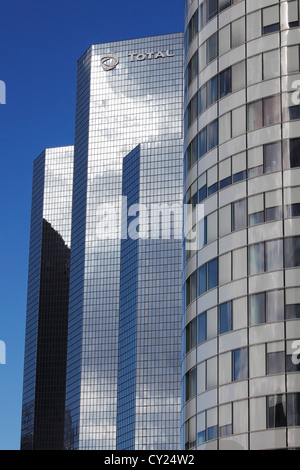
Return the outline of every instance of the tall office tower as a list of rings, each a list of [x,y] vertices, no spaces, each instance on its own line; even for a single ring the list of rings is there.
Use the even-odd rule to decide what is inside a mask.
[[[30,248],[26,334],[21,446],[21,450],[48,450],[64,448],[64,424],[67,340],[68,326],[69,282],[73,174],[74,147],[65,147],[45,150],[34,162]]]
[[[135,240],[134,233],[128,236],[127,232],[137,215],[136,204],[141,204],[149,209],[156,204],[182,203],[182,131],[183,75],[183,33],[92,46],[78,62],[78,80],[75,143],[74,184],[67,377],[65,445],[67,449],[175,449],[180,447],[181,307],[181,240],[167,240],[162,237]],[[140,232],[147,233],[144,208]]]
[[[194,221],[200,231],[198,251],[185,251],[185,293],[183,322],[185,342],[183,346],[184,393],[183,404],[182,444],[187,449],[292,449],[300,447],[300,396],[299,367],[295,340],[299,338],[300,319],[300,154],[299,59],[299,2],[271,0],[187,0],[185,19],[185,188],[185,201],[204,206],[204,219]]]

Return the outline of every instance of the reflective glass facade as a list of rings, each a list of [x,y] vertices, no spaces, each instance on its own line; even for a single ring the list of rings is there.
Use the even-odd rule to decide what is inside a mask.
[[[148,449],[178,448],[180,444],[180,386],[181,246],[180,241],[158,240],[139,240],[137,257],[137,243],[121,243],[122,186],[129,177],[122,160],[139,146],[139,189],[136,180],[132,181],[127,196],[144,204],[182,202],[182,164],[183,34],[161,36],[92,46],[79,61],[75,141],[74,184],[67,377],[65,446],[69,449],[115,449],[117,445],[123,448]],[[127,286],[131,288],[132,312],[123,295]],[[128,314],[130,318],[130,328],[123,324]],[[128,276],[120,282],[120,272]]]
[[[299,449],[300,436],[298,410],[300,393],[299,366],[293,359],[294,342],[299,336],[300,268],[299,259],[300,213],[299,158],[300,126],[299,101],[295,92],[300,75],[299,60],[299,0],[185,0],[184,182],[184,200],[195,208],[200,203],[204,205],[204,220],[198,221],[194,215],[194,224],[200,234],[198,249],[193,251],[184,250],[183,329],[182,429],[181,442],[183,448],[205,450],[246,449]]]
[[[69,292],[71,227],[74,147],[65,147],[54,149],[48,149],[39,156],[34,163],[31,228],[26,334],[21,446],[23,450],[64,449],[64,423],[68,314]]]

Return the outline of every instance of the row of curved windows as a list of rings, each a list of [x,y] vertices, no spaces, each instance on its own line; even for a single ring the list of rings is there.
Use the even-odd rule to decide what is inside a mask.
[[[207,153],[224,141],[234,137],[232,134],[234,124],[233,117],[230,112],[209,124],[198,133],[188,146],[184,155],[184,174],[185,178],[189,171],[195,164],[199,160]],[[296,138],[289,141],[283,141],[283,149],[280,144],[272,143],[264,147],[266,152],[264,159],[265,169],[263,166],[261,174],[265,172],[274,171],[281,168],[281,156],[283,151],[284,170],[297,167],[299,162],[299,151],[300,139]],[[281,122],[281,114],[277,107],[278,103],[277,97],[272,97],[255,103],[251,103],[247,106],[248,114],[248,131],[256,130],[262,127],[277,124]],[[264,113],[260,114],[262,101],[265,103]],[[240,123],[244,116],[240,115]],[[270,150],[269,154],[266,153]]]
[[[187,49],[198,32],[205,26],[219,13],[230,6],[239,2],[241,0],[204,0],[200,6],[199,10],[197,9],[190,20],[185,32],[185,51]]]
[[[227,159],[214,166],[199,176],[188,189],[184,198],[184,203],[191,204],[193,208],[218,191],[249,178],[257,177],[266,174],[300,167],[300,137],[289,141],[275,142],[243,152]],[[190,159],[196,150],[195,146],[196,140],[186,153],[186,158]],[[185,166],[187,164],[185,159]]]
[[[248,275],[253,276],[272,271],[280,270],[284,268],[289,269],[300,266],[300,236],[296,237],[288,237],[284,239],[274,240],[255,244],[248,247],[248,256],[246,259],[245,266],[248,258]],[[198,297],[210,290],[220,285],[220,262],[221,256],[201,266],[189,276],[184,285],[184,305],[186,307]],[[243,218],[243,209],[240,213]],[[232,281],[229,278],[228,282]],[[247,274],[245,271],[245,277]]]
[[[215,76],[201,87],[199,91],[195,94],[189,103],[186,110],[184,118],[184,122],[185,132],[186,132],[196,118],[210,106],[220,99],[226,96],[232,92],[231,67],[230,67]]]
[[[272,395],[256,400],[251,400],[249,405],[248,400],[239,401],[206,410],[187,421],[182,430],[182,440],[186,450],[216,439],[226,437],[243,432],[248,432],[249,426],[255,428],[263,423],[266,429],[273,429],[289,427],[296,427],[300,426],[300,393],[282,394]]]
[[[245,326],[255,326],[267,323],[274,323],[286,320],[294,320],[300,318],[300,302],[299,298],[300,290],[298,287],[293,289],[287,289],[285,298],[285,293],[283,289],[252,294],[247,297],[247,304],[243,307],[249,312]],[[200,314],[187,324],[183,334],[182,343],[183,347],[182,351],[183,357],[187,354],[194,348],[220,335],[234,331],[235,316],[237,316],[241,303],[234,303],[234,301],[229,301]]]

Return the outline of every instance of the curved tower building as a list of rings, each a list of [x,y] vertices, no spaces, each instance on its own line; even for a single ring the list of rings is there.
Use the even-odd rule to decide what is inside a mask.
[[[300,301],[300,97],[298,88],[300,84],[300,56],[299,0],[185,0],[185,94],[184,187],[185,203],[192,205],[194,230],[198,231],[197,250],[184,249],[183,362],[183,401],[182,448],[205,450],[243,449],[247,450],[300,448],[300,377],[299,373]],[[196,206],[204,205],[204,219],[197,216]]]

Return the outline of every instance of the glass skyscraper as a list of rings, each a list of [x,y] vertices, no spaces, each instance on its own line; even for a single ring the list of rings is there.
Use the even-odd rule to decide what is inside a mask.
[[[70,256],[70,271],[65,272],[69,282],[67,352],[61,356],[66,360],[65,409],[63,442],[55,443],[59,448],[89,450],[100,449],[178,449],[180,445],[181,318],[182,266],[182,240],[173,237],[166,239],[163,233],[165,219],[159,217],[154,224],[148,224],[152,209],[182,203],[182,153],[183,53],[183,34],[180,33],[92,46],[78,61],[78,75],[74,155],[74,171],[66,169],[72,180],[72,192],[64,197],[65,223],[68,227],[68,233],[54,224],[60,185],[64,185],[63,177],[53,181],[53,193],[44,187],[47,175],[43,158],[37,161],[34,179],[26,349],[22,441],[23,448],[44,448],[49,447],[50,423],[43,424],[38,413],[38,360],[48,329],[42,333],[42,307],[39,301],[43,291],[41,277],[42,223],[45,218],[45,230],[55,229],[69,250],[60,257]],[[48,199],[53,203],[51,217],[43,215],[43,205]],[[45,364],[40,381],[45,385],[50,378]],[[46,295],[56,296],[56,288],[49,285],[45,287]],[[46,323],[56,308],[50,304],[45,314]],[[140,212],[140,226],[131,231]],[[53,416],[61,437],[61,423]],[[48,398],[55,401],[55,397],[49,389]],[[170,228],[174,226],[171,215]]]
[[[184,179],[184,199],[196,209],[197,204],[204,205],[204,219],[198,220],[194,209],[194,229],[200,232],[198,250],[184,250],[183,361],[182,395],[183,399],[182,447],[186,449],[213,450],[235,449],[246,450],[300,448],[300,367],[295,352],[300,329],[300,123],[300,102],[297,90],[300,76],[299,61],[299,0],[186,0],[185,4]]]
[[[30,245],[26,333],[22,424],[21,448],[25,450],[46,449],[50,450],[63,448],[64,438],[64,427],[66,375],[66,363],[69,291],[72,199],[74,153],[73,146],[46,150],[34,161],[33,176],[32,207]]]

